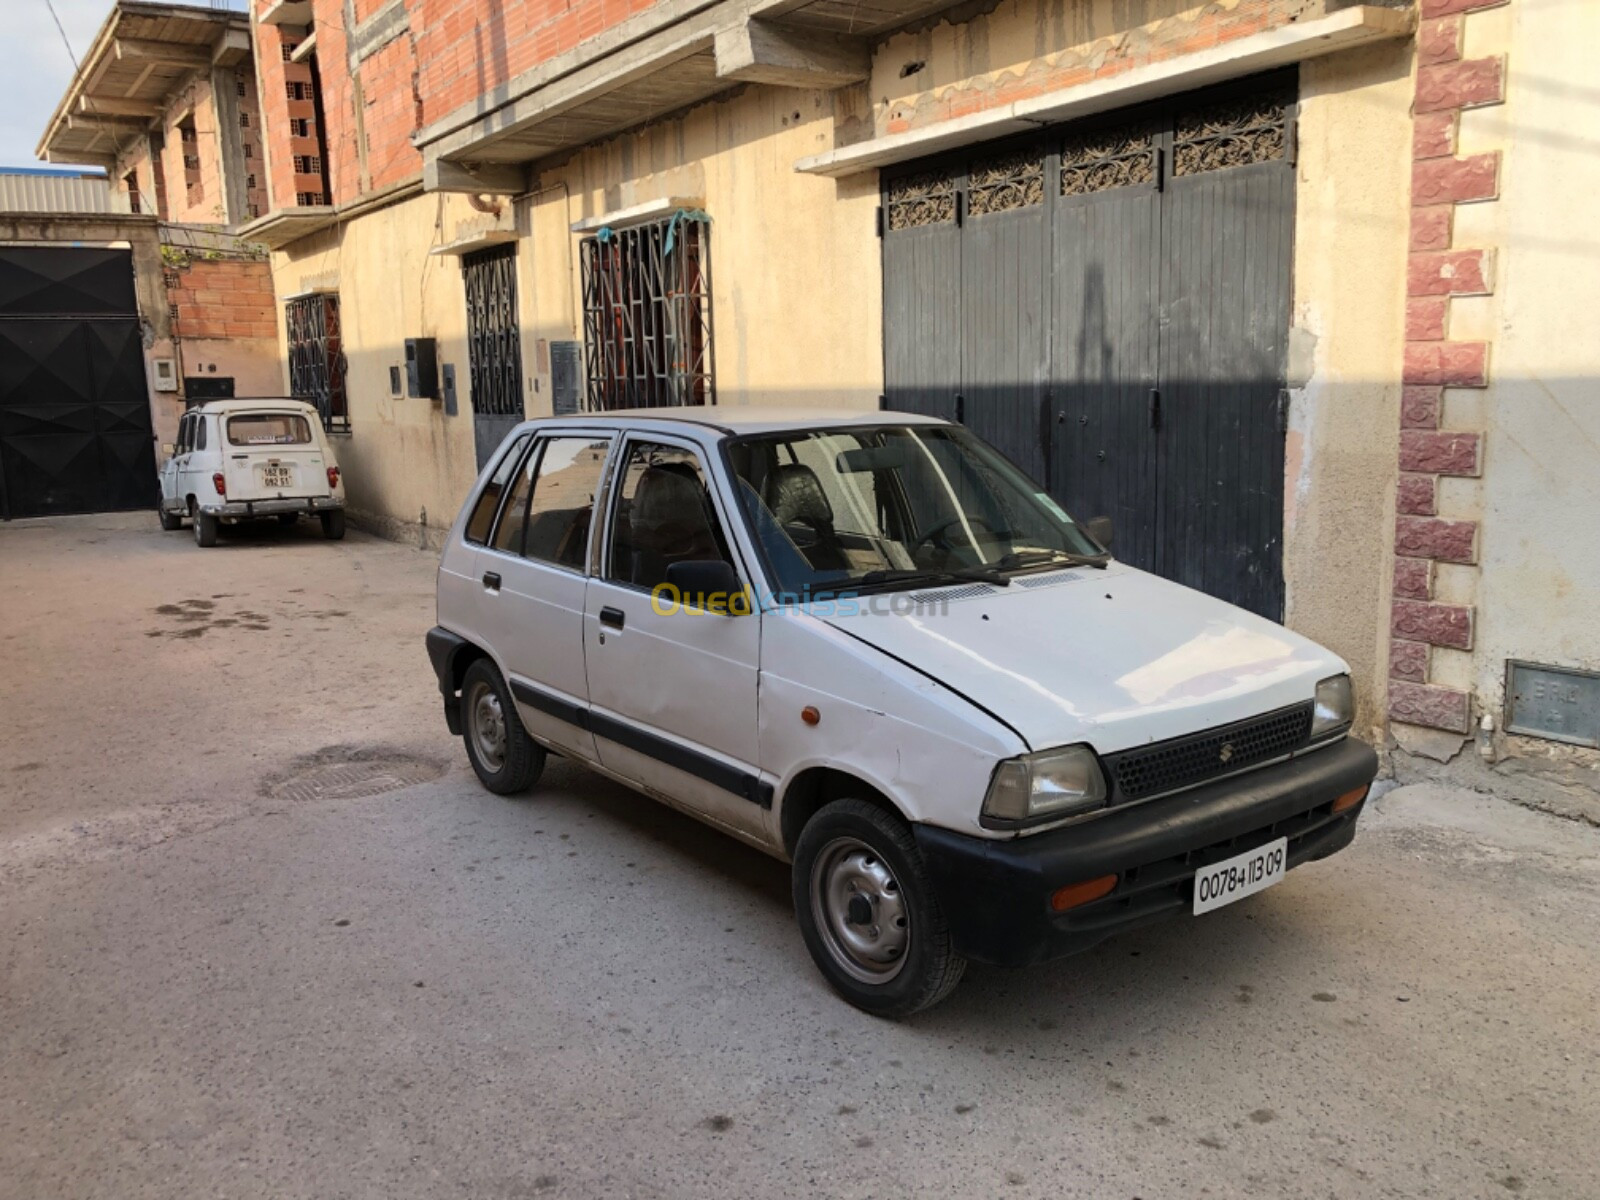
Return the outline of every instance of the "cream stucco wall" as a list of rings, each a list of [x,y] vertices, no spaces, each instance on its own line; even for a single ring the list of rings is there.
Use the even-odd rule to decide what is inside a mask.
[[[1340,653],[1351,664],[1359,695],[1358,731],[1376,741],[1384,712],[1400,392],[1411,147],[1411,43],[1395,42],[1302,64],[1298,136],[1293,325],[1290,344],[1291,423],[1286,442],[1285,517],[1286,622]]]
[[[313,290],[338,290],[340,297],[341,330],[348,366],[346,381],[351,433],[335,441],[353,513],[378,518],[398,535],[434,538],[454,518],[476,474],[467,373],[465,297],[458,258],[428,254],[454,238],[456,228],[483,221],[460,196],[419,196],[360,216],[323,233],[304,238],[272,256],[281,343],[287,348],[283,300]],[[460,384],[459,416],[445,416],[443,402],[391,396],[389,368],[404,363],[404,340],[409,337],[436,337],[440,364],[455,363]],[[289,386],[285,363],[281,387]]]

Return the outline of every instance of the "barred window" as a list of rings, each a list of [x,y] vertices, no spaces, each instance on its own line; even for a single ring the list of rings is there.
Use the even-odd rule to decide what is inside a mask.
[[[304,207],[321,206],[326,203],[324,196],[320,193],[314,192],[296,192],[296,204]]]
[[[294,156],[294,170],[300,174],[321,174],[321,157],[308,155]]]
[[[243,157],[246,159],[253,159],[253,145],[249,143],[245,143],[243,146]]]
[[[345,356],[343,350],[338,296],[334,294],[312,294],[287,301],[285,313],[291,396],[312,403],[317,407],[325,427],[349,429],[345,382]]]
[[[241,112],[239,116],[239,122],[241,127],[246,128],[250,127],[250,118],[248,112]]]
[[[587,395],[589,410],[715,404],[709,217],[682,209],[666,220],[622,229],[603,229],[581,242]]]
[[[310,98],[310,86],[304,82],[296,81],[290,81],[285,84],[288,100],[304,100]]]
[[[290,123],[290,128],[292,136],[305,137],[310,136],[310,123],[308,118],[291,118]]]
[[[243,74],[239,72],[235,72],[237,92],[239,97],[245,97],[247,94],[246,80]]]
[[[284,62],[291,62],[295,51],[298,47],[298,43],[285,41],[281,44],[282,58]]]

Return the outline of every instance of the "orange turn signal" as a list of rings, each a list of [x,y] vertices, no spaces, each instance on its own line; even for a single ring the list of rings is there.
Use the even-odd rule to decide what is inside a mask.
[[[1057,912],[1063,912],[1098,899],[1110,893],[1116,887],[1119,877],[1113,874],[1086,881],[1069,885],[1058,890],[1051,896],[1051,908]]]
[[[1343,794],[1334,801],[1331,810],[1333,814],[1341,813],[1355,806],[1365,799],[1369,790],[1369,786],[1363,786]]]

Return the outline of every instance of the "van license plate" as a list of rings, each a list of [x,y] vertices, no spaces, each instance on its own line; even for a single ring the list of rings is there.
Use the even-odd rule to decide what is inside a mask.
[[[285,488],[291,485],[291,472],[289,466],[285,465],[270,464],[263,467],[263,483],[266,488]]]
[[[1193,913],[1198,915],[1226,905],[1262,890],[1279,882],[1286,872],[1287,838],[1279,839],[1201,870],[1195,875]]]

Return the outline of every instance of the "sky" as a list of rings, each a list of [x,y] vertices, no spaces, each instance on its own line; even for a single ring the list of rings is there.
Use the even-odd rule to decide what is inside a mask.
[[[0,166],[41,166],[34,153],[49,118],[73,77],[73,63],[53,22],[46,0],[0,0],[7,13],[7,34],[0,38],[0,80],[5,83],[6,101],[0,108]],[[51,0],[73,50],[81,59],[110,10],[113,0]],[[244,8],[242,0],[213,6]],[[214,7],[204,0],[197,7]]]

